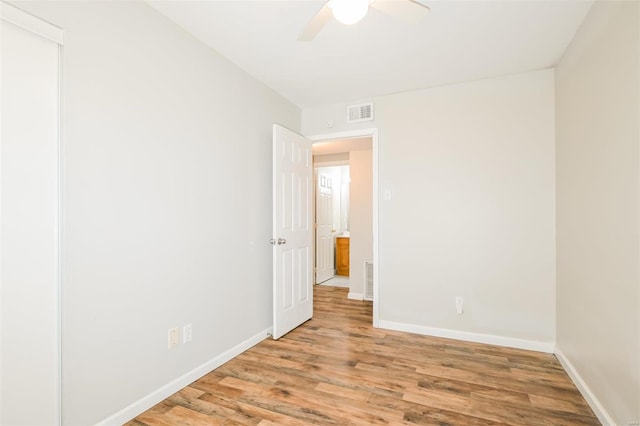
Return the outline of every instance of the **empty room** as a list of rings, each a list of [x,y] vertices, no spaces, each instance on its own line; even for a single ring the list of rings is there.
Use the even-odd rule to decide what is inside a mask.
[[[1,1],[0,280],[0,426],[366,424],[427,425],[640,425],[640,0],[239,0]]]

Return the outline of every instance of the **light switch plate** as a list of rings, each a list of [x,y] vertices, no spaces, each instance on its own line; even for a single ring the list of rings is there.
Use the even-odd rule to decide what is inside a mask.
[[[189,324],[183,327],[183,343],[186,343],[191,341],[192,339],[192,324]]]
[[[463,313],[463,297],[458,296],[455,301],[456,303],[456,310],[458,315],[462,315]]]

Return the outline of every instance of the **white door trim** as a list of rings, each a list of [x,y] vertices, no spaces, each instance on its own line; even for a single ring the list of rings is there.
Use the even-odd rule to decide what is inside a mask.
[[[372,146],[373,162],[372,166],[373,182],[373,210],[372,214],[373,226],[373,252],[374,272],[373,295],[373,326],[379,328],[379,261],[378,238],[379,233],[378,196],[379,181],[378,172],[378,153],[379,149],[378,132],[378,128],[363,129],[307,136],[313,143],[330,140],[345,139],[361,137],[371,137],[372,141]]]
[[[53,392],[55,411],[56,425],[62,425],[62,286],[64,281],[63,262],[63,220],[64,216],[63,193],[64,186],[63,175],[63,140],[64,134],[63,111],[63,55],[64,33],[63,29],[4,1],[0,1],[0,26],[4,23],[10,23],[24,30],[57,44],[58,50],[58,72],[57,123],[56,148],[57,154],[57,205],[54,218],[56,225],[54,232],[56,245],[55,249],[56,263],[55,290],[57,299],[55,308],[57,316],[55,327],[55,345],[54,362],[56,366],[55,376],[56,386]]]
[[[63,30],[60,28],[26,12],[10,4],[4,2],[0,2],[0,14],[3,20],[11,23],[28,31],[61,45],[63,45]]]

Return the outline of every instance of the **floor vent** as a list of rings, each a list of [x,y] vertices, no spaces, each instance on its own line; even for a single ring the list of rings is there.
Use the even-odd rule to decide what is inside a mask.
[[[374,279],[373,274],[374,274],[373,261],[364,261],[365,273],[365,291],[364,300],[373,300],[373,283]]]
[[[373,121],[373,103],[365,103],[363,104],[351,105],[347,107],[347,122],[352,123],[368,121]]]

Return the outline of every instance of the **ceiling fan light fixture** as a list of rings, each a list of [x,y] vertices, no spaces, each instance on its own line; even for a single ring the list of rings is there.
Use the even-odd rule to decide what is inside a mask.
[[[367,13],[369,6],[369,0],[331,0],[330,5],[335,19],[344,24],[349,25],[355,24],[363,18]]]

